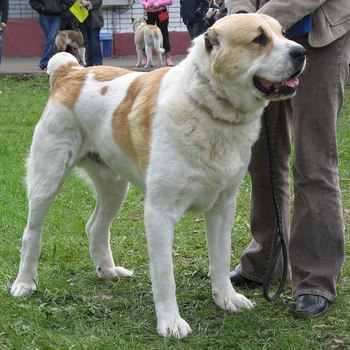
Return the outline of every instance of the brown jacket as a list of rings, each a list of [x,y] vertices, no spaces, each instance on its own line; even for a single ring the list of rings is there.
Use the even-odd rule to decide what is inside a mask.
[[[245,12],[257,12],[267,14],[277,19],[285,29],[289,29],[294,24],[308,14],[313,13],[313,21],[312,30],[309,34],[308,40],[311,47],[322,47],[329,44],[343,35],[350,30],[350,0],[269,0],[229,0],[232,9],[230,13]]]

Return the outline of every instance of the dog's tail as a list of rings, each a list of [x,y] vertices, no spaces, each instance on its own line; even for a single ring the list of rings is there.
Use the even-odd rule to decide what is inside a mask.
[[[163,42],[162,38],[153,38],[154,44],[154,50],[159,54],[163,54],[165,51],[165,49],[163,49]]]
[[[47,68],[47,72],[50,76],[50,85],[52,90],[58,82],[58,79],[56,79],[58,71],[60,74],[60,76],[65,76],[71,69],[73,67],[76,69],[82,69],[77,60],[74,56],[68,53],[64,52],[61,52],[56,54],[49,60]]]
[[[155,50],[158,54],[162,54],[166,51],[165,50],[163,47],[163,40],[162,36],[155,35],[153,36],[154,48]]]

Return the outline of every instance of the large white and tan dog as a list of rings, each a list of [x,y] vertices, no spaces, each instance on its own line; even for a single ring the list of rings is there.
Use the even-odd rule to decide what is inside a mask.
[[[56,36],[55,40],[55,44],[57,52],[63,52],[66,50],[67,46],[69,46],[77,50],[79,57],[81,63],[85,66],[86,64],[85,55],[86,51],[84,43],[83,36],[80,30],[76,29],[78,30],[60,30]]]
[[[137,57],[138,61],[136,67],[140,67],[145,53],[147,61],[145,67],[143,68],[147,68],[153,65],[153,58],[152,60],[153,50],[154,50],[158,56],[158,60],[159,66],[162,66],[162,55],[165,51],[163,48],[163,39],[162,34],[160,30],[156,25],[146,24],[144,19],[133,19],[134,40],[137,53]]]
[[[27,179],[29,207],[28,222],[24,232],[20,270],[12,288],[13,296],[23,296],[37,289],[36,281],[42,226],[53,200],[67,176],[74,167],[81,167],[91,179],[97,194],[97,205],[86,226],[91,255],[95,263],[98,276],[107,280],[132,275],[131,271],[115,265],[109,243],[111,223],[119,209],[127,192],[129,182],[146,193],[144,216],[148,245],[153,292],[157,318],[157,331],[163,336],[186,337],[192,329],[180,315],[176,300],[172,256],[173,227],[188,210],[204,213],[209,250],[209,267],[214,301],[221,308],[233,312],[253,308],[253,303],[233,289],[229,279],[231,242],[230,237],[238,188],[249,161],[251,148],[258,136],[260,128],[260,117],[269,100],[277,100],[292,97],[298,84],[297,75],[303,70],[305,63],[305,51],[303,47],[285,38],[278,23],[266,15],[248,14],[228,16],[218,21],[207,33],[196,38],[188,56],[175,68],[162,68],[146,73],[105,66],[82,68],[71,54],[64,53],[56,54],[50,61],[48,67],[51,85],[51,96],[35,130],[27,166]]]

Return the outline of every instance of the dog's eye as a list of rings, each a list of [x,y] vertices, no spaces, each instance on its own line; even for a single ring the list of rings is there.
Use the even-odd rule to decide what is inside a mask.
[[[252,42],[260,45],[265,45],[267,41],[267,38],[265,34],[263,33],[261,34],[255,38]]]

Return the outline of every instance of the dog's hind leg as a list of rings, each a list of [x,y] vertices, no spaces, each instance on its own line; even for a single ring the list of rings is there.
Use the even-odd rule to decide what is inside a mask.
[[[152,57],[153,45],[152,46],[150,45],[145,45],[145,53],[147,58],[147,62],[144,68],[153,67],[153,61]]]
[[[119,210],[128,191],[128,182],[116,175],[104,164],[98,164],[91,161],[85,161],[80,165],[86,172],[90,178],[96,191],[97,197],[97,201],[95,209],[86,226],[86,230],[90,246],[90,254],[96,265],[96,271],[99,277],[105,279],[113,279],[124,276],[131,276],[133,272],[124,268],[119,266],[115,266],[110,245],[110,228],[112,221]]]
[[[86,51],[85,47],[80,47],[76,50],[78,50],[79,57],[81,62],[83,66],[86,66],[86,62],[85,57]]]
[[[144,52],[142,48],[138,46],[136,47],[137,53],[137,57],[138,63],[137,61],[136,67],[140,67],[141,65],[144,54]]]
[[[57,123],[63,124],[61,120],[56,123],[43,118],[39,123],[35,131],[29,157],[27,161],[27,177],[26,175],[29,215],[22,239],[22,251],[20,265],[18,275],[12,287],[11,292],[12,296],[24,296],[37,289],[35,280],[37,276],[37,269],[40,253],[42,227],[53,200],[73,166],[81,141],[80,135],[71,130],[65,129],[65,134]]]

